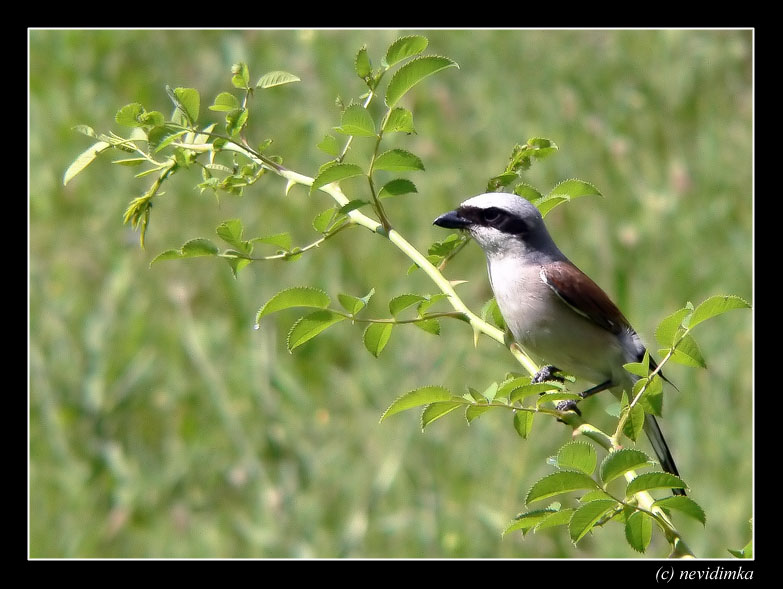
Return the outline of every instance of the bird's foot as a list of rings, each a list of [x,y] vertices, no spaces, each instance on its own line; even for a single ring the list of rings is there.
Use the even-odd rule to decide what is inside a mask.
[[[551,365],[547,365],[543,367],[532,377],[531,382],[535,384],[547,381],[553,381],[563,382],[564,378],[556,374],[558,370],[555,366]]]

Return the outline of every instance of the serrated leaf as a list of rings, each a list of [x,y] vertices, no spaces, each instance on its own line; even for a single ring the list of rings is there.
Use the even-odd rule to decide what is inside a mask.
[[[493,407],[488,405],[476,404],[470,404],[466,409],[465,415],[466,421],[470,424],[474,420]]]
[[[705,320],[733,309],[750,308],[750,304],[740,297],[732,295],[717,295],[709,298],[697,306],[690,319],[689,326],[691,329],[701,322]]]
[[[232,85],[241,89],[247,89],[249,86],[249,70],[247,65],[243,62],[238,62],[240,63],[233,64],[231,69],[232,77]]]
[[[575,179],[572,179],[561,182],[551,190],[548,195],[538,200],[534,203],[544,217],[547,214],[558,205],[578,197],[585,196],[603,196],[595,186],[587,182]]]
[[[291,235],[286,232],[265,236],[257,237],[250,240],[249,242],[266,244],[275,246],[286,251],[291,251],[292,242]]]
[[[540,395],[545,394],[558,386],[562,386],[562,384],[550,382],[534,383],[529,382],[515,387],[510,391],[509,397],[509,401],[513,403],[529,396]],[[526,376],[521,378],[530,381]]]
[[[670,489],[675,488],[686,488],[685,483],[678,477],[666,472],[651,472],[641,474],[632,480],[628,485],[626,489],[626,497],[630,497],[634,494],[643,491],[662,488]]]
[[[695,340],[690,334],[686,334],[677,344],[677,346],[672,355],[671,359],[683,365],[695,367],[706,368],[706,362],[702,355],[699,347]],[[663,349],[659,351],[662,355],[668,352],[668,349]]]
[[[445,401],[443,402],[437,402],[426,406],[422,413],[421,420],[422,431],[428,425],[434,421],[460,407],[465,405],[463,401]]]
[[[534,510],[517,515],[514,521],[505,528],[502,535],[515,531],[520,530],[524,533],[538,525],[541,522],[552,515],[558,513],[558,510],[547,508],[546,509]]]
[[[240,219],[231,219],[223,222],[216,228],[216,232],[219,237],[237,249],[246,253],[248,253],[249,243],[242,239],[244,230]]]
[[[295,82],[301,81],[299,77],[288,72],[282,71],[272,71],[263,75],[256,84],[256,87],[264,88],[268,88]]]
[[[432,403],[452,400],[453,396],[448,390],[441,386],[426,386],[403,394],[390,405],[383,414],[380,419],[380,422],[390,416],[405,410]]]
[[[637,469],[649,466],[653,463],[650,458],[646,453],[633,449],[620,449],[607,455],[602,462],[599,471],[601,479],[605,485],[620,476],[631,470]]]
[[[368,293],[368,294],[362,297],[356,297],[352,295],[344,294],[339,294],[338,299],[342,306],[350,313],[354,315],[364,308],[375,293],[375,289],[373,287]]]
[[[588,475],[594,471],[597,463],[597,455],[594,447],[589,443],[578,441],[574,441],[566,444],[559,449],[557,456],[557,467],[563,469],[576,470]]]
[[[312,307],[324,309],[331,303],[330,297],[322,290],[310,287],[292,287],[278,293],[268,300],[260,309],[256,317],[256,325],[265,316],[278,311],[294,307]]]
[[[458,67],[457,63],[446,57],[434,56],[425,56],[416,58],[402,66],[393,76],[387,88],[386,95],[386,103],[389,108],[393,108],[402,97],[414,86],[427,77],[444,69],[451,67]]]
[[[592,530],[595,525],[610,511],[619,504],[613,500],[595,500],[587,503],[577,508],[573,514],[569,523],[569,534],[573,542],[576,543],[588,533]]]
[[[220,92],[215,99],[212,105],[207,108],[210,110],[220,112],[229,112],[240,108],[241,104],[238,98],[229,92]]]
[[[562,525],[568,525],[573,516],[575,510],[572,507],[558,510],[542,519],[543,520],[534,527],[534,532]]]
[[[437,319],[433,318],[427,318],[417,321],[413,324],[417,327],[428,333],[435,335],[440,335],[440,323]]]
[[[428,42],[428,38],[418,35],[412,35],[399,38],[392,43],[388,48],[385,57],[385,62],[388,67],[391,67],[403,60],[411,56],[417,55],[426,49]]]
[[[327,134],[316,146],[317,148],[331,156],[336,157],[339,155],[340,148],[336,138],[331,135]]]
[[[148,136],[149,148],[155,153],[159,152],[183,135],[189,131],[182,129],[177,126],[165,124],[150,129]]]
[[[371,354],[377,358],[385,347],[390,338],[393,327],[393,323],[371,323],[364,332],[363,341],[365,347]]]
[[[417,193],[417,189],[413,182],[406,179],[395,179],[386,183],[380,190],[378,194],[379,199],[390,198],[392,197],[410,193]]]
[[[363,106],[356,104],[348,107],[342,114],[340,126],[335,128],[337,132],[348,135],[359,136],[372,137],[376,136],[375,125],[371,115]]]
[[[126,105],[119,109],[115,116],[115,122],[126,127],[139,127],[143,124],[139,121],[139,117],[144,113],[144,107],[139,103],[132,103],[127,105]]]
[[[692,312],[692,309],[686,308],[682,308],[663,319],[656,328],[655,333],[655,337],[660,345],[668,348],[674,344],[676,338],[683,328],[682,325],[683,320]]]
[[[689,516],[706,525],[706,515],[701,506],[690,498],[682,495],[668,497],[655,501],[654,506],[677,510]]]
[[[644,409],[639,403],[630,408],[630,414],[623,427],[623,433],[629,438],[634,441],[637,440],[643,428],[645,417]],[[627,400],[624,410],[628,410]]]
[[[639,511],[635,511],[627,519],[625,523],[625,534],[628,544],[635,550],[641,553],[645,552],[651,540],[652,534],[652,518],[646,513]]]
[[[313,181],[310,191],[311,195],[315,191],[323,186],[348,178],[358,176],[364,173],[362,169],[356,164],[338,163],[325,168],[321,170]]]
[[[337,323],[346,319],[346,317],[328,309],[321,309],[305,316],[296,321],[289,332],[287,340],[287,346],[290,353],[296,348],[318,335],[329,327]]]
[[[413,125],[412,114],[409,110],[401,107],[396,107],[390,111],[383,128],[384,133],[401,132],[411,134],[416,132]]]
[[[414,154],[402,149],[392,149],[379,155],[374,162],[373,167],[376,170],[400,171],[415,170],[425,170],[422,161]]]
[[[200,108],[200,96],[198,90],[191,88],[175,88],[173,92],[179,105],[183,110],[190,123],[195,123],[198,119]]]
[[[370,75],[372,68],[371,62],[365,45],[358,52],[354,61],[354,68],[359,78],[364,79]]]
[[[248,110],[245,108],[240,108],[229,112],[226,116],[226,129],[229,135],[233,137],[239,133],[247,121],[248,115]]]
[[[560,471],[546,476],[534,484],[529,491],[525,500],[526,504],[560,494],[577,490],[593,490],[598,488],[597,483],[589,476],[583,473],[574,471]]]
[[[527,439],[532,428],[535,413],[531,411],[521,410],[515,410],[513,417],[513,425],[516,431],[523,439]]]
[[[220,250],[210,240],[203,238],[197,238],[188,241],[178,250],[168,250],[158,255],[151,261],[150,265],[160,261],[171,259],[178,259],[205,256],[212,256],[217,254]]]
[[[539,191],[533,187],[527,184],[523,183],[518,183],[514,188],[513,193],[524,198],[532,203],[543,199],[543,195]]]
[[[101,153],[110,147],[109,143],[102,141],[98,141],[92,145],[78,156],[65,171],[63,178],[63,185],[67,185],[70,181],[92,162]]]
[[[407,308],[426,300],[426,297],[414,294],[403,294],[392,298],[389,302],[389,310],[392,316],[395,317],[402,311]]]

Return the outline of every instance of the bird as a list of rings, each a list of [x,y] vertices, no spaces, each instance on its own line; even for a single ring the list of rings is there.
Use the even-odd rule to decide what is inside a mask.
[[[636,331],[606,293],[562,253],[552,238],[537,207],[525,198],[511,193],[489,192],[467,199],[454,210],[441,215],[433,221],[436,226],[467,231],[485,253],[490,284],[501,314],[514,339],[530,357],[543,367],[533,378],[534,382],[546,380],[558,370],[596,385],[580,393],[583,398],[608,389],[619,399],[624,389],[629,395],[637,378],[622,366],[627,363],[642,361],[646,349]],[[643,427],[662,468],[675,476],[680,476],[671,452],[655,416],[646,412]],[[674,488],[674,495],[685,495],[684,489]],[[574,403],[560,408],[576,409]],[[650,357],[650,365],[655,369],[656,363]]]

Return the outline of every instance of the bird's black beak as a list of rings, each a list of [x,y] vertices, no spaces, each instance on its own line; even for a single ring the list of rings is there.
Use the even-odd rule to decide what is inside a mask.
[[[466,229],[471,224],[469,220],[461,216],[458,211],[451,211],[440,216],[434,220],[433,224],[444,228],[459,229]]]

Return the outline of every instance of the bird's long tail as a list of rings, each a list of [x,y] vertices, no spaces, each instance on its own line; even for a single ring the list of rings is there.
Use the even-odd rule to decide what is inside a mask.
[[[679,473],[672,455],[661,430],[654,416],[646,413],[645,417],[644,430],[651,443],[657,457],[663,469],[669,473],[679,477]],[[674,495],[686,495],[684,489],[673,489]]]

